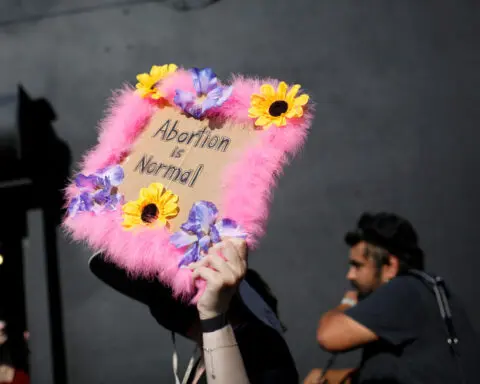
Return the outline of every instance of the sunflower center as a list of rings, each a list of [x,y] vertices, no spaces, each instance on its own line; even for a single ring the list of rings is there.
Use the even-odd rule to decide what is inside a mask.
[[[282,100],[277,100],[270,105],[269,110],[269,114],[272,116],[277,117],[284,113],[288,110],[288,103]]]
[[[141,214],[141,218],[143,222],[147,223],[151,223],[157,219],[159,211],[157,206],[155,205],[157,204],[150,203],[144,207]]]

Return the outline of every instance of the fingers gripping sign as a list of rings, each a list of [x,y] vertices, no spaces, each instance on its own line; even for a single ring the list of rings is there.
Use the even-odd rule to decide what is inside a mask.
[[[193,270],[192,278],[195,280],[199,278],[203,279],[207,282],[205,291],[198,301],[197,306],[199,313],[201,319],[209,319],[225,313],[228,309],[231,300],[236,292],[239,285],[245,276],[247,269],[247,247],[245,241],[241,239],[229,239],[214,245],[203,259],[196,263],[189,264],[189,268]]]

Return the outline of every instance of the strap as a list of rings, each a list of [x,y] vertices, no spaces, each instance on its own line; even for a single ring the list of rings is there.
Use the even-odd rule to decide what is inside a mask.
[[[214,332],[223,328],[227,326],[228,323],[227,318],[225,314],[221,314],[217,316],[210,319],[202,320],[200,320],[201,328],[203,333],[207,333]]]
[[[187,368],[182,381],[180,381],[178,374],[178,356],[176,348],[176,340],[175,333],[171,332],[173,347],[172,363],[173,367],[173,371],[175,380],[175,384],[186,384],[190,376],[196,360],[199,359],[196,357],[198,350],[198,346],[196,345],[188,364]]]
[[[441,316],[444,321],[447,328],[448,336],[447,343],[453,347],[454,345],[458,344],[459,340],[457,336],[453,326],[452,315],[451,309],[449,304],[446,292],[446,286],[444,281],[442,277],[436,276],[432,276],[422,271],[416,270],[411,270],[410,273],[415,276],[418,277],[430,285],[431,285],[435,295]]]

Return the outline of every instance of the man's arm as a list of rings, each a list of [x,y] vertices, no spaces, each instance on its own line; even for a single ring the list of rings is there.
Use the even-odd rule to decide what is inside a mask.
[[[323,349],[333,352],[347,351],[368,343],[378,340],[378,336],[369,329],[345,314],[346,310],[352,308],[352,304],[343,303],[345,301],[357,302],[357,293],[353,291],[348,291],[345,296],[343,301],[342,299],[342,304],[326,313],[320,320],[317,332],[317,341]]]
[[[399,276],[381,286],[359,303],[351,307],[343,305],[329,312],[321,319],[317,337],[321,345],[326,349],[332,351],[346,351],[374,341],[380,339],[394,346],[398,346],[417,338],[419,333],[423,326],[425,317],[422,290],[427,289],[420,281],[410,276]]]
[[[325,383],[332,384],[351,384],[351,376],[355,369],[342,369],[328,370],[325,375],[324,379],[321,379],[323,373],[322,369],[313,369],[304,380],[303,384],[321,384]]]

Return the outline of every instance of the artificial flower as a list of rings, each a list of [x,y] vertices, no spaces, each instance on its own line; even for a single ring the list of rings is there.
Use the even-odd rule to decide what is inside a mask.
[[[191,71],[192,79],[196,94],[186,91],[180,90],[176,90],[176,94],[174,98],[174,103],[178,105],[183,111],[197,119],[201,118],[205,113],[205,112],[214,107],[220,107],[231,95],[233,88],[232,86],[221,86],[218,81],[216,75],[211,68],[200,69],[194,68]]]
[[[167,225],[168,220],[177,216],[179,211],[178,202],[179,197],[170,191],[165,189],[161,183],[153,183],[147,188],[141,188],[138,200],[128,202],[123,205],[123,221],[122,226],[127,229],[130,229],[137,226],[142,226]]]
[[[246,234],[235,221],[227,218],[218,220],[218,210],[213,203],[205,201],[195,202],[190,211],[187,222],[181,225],[181,230],[175,233],[171,236],[170,241],[175,247],[180,248],[188,247],[178,266],[185,266],[200,259],[202,252],[206,253],[211,245],[219,242],[226,237],[246,238]]]
[[[79,212],[90,212],[97,213],[103,210],[115,210],[118,203],[122,202],[122,197],[117,188],[123,180],[124,174],[122,167],[118,165],[105,168],[89,175],[80,174],[76,176],[74,182],[80,193],[71,200],[68,209],[69,216],[74,216]]]
[[[271,84],[266,84],[262,85],[260,90],[261,94],[253,94],[251,97],[251,104],[248,113],[248,117],[256,119],[255,125],[268,129],[273,123],[278,127],[286,126],[287,119],[303,117],[304,106],[308,103],[309,96],[305,94],[296,97],[301,85],[295,85],[288,90],[288,85],[284,82],[280,82],[276,91]]]
[[[151,95],[151,98],[156,100],[160,99],[164,96],[161,91],[158,87],[158,83],[167,76],[172,73],[176,71],[178,67],[174,64],[168,64],[161,66],[152,66],[150,73],[144,73],[137,75],[138,84],[136,84],[137,92],[144,98]]]

